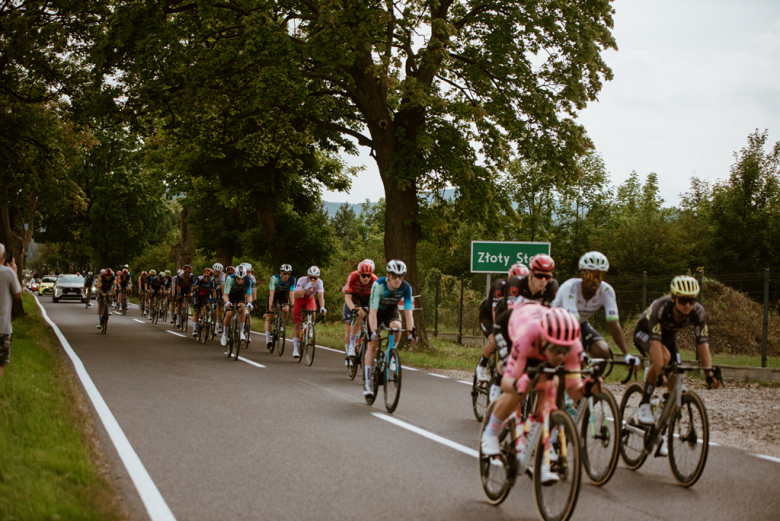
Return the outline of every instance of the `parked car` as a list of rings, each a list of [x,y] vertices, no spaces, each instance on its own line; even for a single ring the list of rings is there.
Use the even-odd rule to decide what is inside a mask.
[[[53,298],[53,302],[57,303],[62,299],[77,299],[82,302],[86,302],[86,298],[83,291],[84,281],[83,276],[72,274],[63,274],[58,277],[54,286]]]
[[[54,294],[54,286],[56,282],[56,277],[50,276],[46,276],[41,279],[38,288],[38,295],[42,296],[45,294]]]

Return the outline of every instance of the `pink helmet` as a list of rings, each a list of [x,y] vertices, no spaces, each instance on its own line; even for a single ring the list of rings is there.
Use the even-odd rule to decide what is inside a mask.
[[[555,264],[553,259],[549,255],[543,254],[537,254],[530,259],[530,270],[534,271],[545,272],[552,272],[555,268]]]
[[[521,263],[517,263],[509,268],[508,274],[509,278],[516,276],[528,276],[529,272],[528,268],[523,264]]]
[[[576,342],[580,337],[581,330],[579,321],[571,312],[562,308],[552,308],[542,317],[540,325],[544,339],[553,344],[566,346],[570,346]]]

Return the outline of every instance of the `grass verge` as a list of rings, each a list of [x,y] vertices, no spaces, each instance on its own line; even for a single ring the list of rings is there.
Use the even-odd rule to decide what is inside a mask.
[[[108,467],[92,427],[92,418],[73,376],[59,354],[55,336],[41,316],[33,297],[25,293],[23,299],[27,316],[13,320],[14,332],[10,362],[0,383],[0,520],[117,520],[127,518],[121,502],[108,476]]]

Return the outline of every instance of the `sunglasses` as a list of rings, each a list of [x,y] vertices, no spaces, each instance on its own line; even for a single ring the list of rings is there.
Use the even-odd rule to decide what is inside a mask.
[[[598,281],[600,282],[604,280],[605,274],[604,272],[598,271],[586,270],[588,271],[584,271],[584,275],[582,278],[589,281]]]
[[[363,278],[370,279],[371,277],[371,275],[369,274],[360,274],[360,278],[363,279]]]
[[[696,298],[692,297],[677,297],[677,302],[678,302],[682,305],[693,305],[697,300]]]
[[[561,355],[568,354],[572,346],[562,345],[558,345],[549,343],[546,349],[555,355]]]
[[[318,280],[318,277],[308,276],[309,281],[310,280],[314,280],[314,281]]]
[[[533,273],[533,276],[538,279],[545,280],[551,280],[553,277],[553,275],[549,273]]]

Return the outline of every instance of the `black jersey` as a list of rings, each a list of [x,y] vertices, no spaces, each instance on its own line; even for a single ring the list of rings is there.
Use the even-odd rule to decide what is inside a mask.
[[[653,301],[649,308],[641,315],[635,331],[647,333],[650,340],[662,341],[664,331],[676,333],[690,325],[694,325],[694,333],[697,345],[708,342],[708,334],[704,307],[699,302],[695,303],[691,312],[679,324],[675,322],[673,311],[674,305],[669,295]]]
[[[504,294],[501,300],[495,307],[496,317],[511,307],[516,301],[537,302],[549,307],[556,295],[559,286],[557,280],[553,279],[548,282],[544,291],[532,295],[529,285],[529,278],[515,276],[508,280],[504,288]]]
[[[504,296],[505,286],[507,282],[507,279],[500,279],[493,283],[491,287],[488,295],[488,299],[490,299],[492,307],[496,307],[497,305]]]

